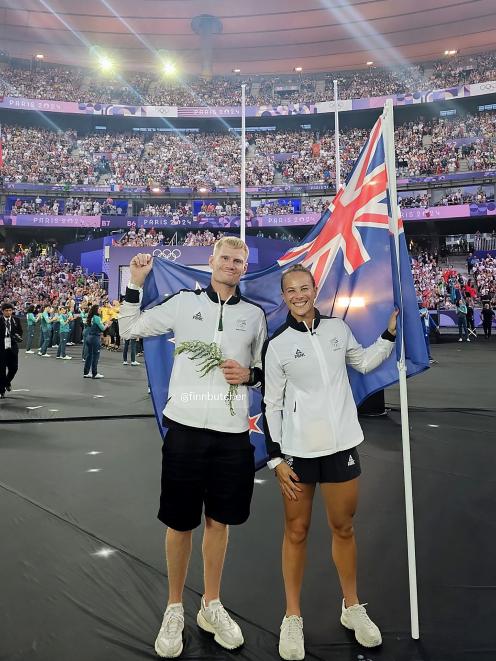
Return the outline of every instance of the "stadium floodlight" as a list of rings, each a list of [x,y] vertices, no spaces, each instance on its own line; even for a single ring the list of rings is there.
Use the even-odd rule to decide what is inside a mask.
[[[45,56],[42,53],[38,53],[35,55],[35,59],[38,60],[43,60]]]
[[[452,56],[458,54],[459,51],[456,49],[451,49],[449,50],[445,50],[444,53],[447,56]]]
[[[231,71],[234,73],[238,74],[242,71],[238,68],[235,68]]]
[[[368,66],[372,66],[374,63],[374,61],[367,61],[366,64]]]
[[[106,55],[103,54],[98,56],[98,64],[101,71],[107,73],[111,72],[114,68],[114,63],[110,57]]]
[[[175,75],[177,70],[176,65],[175,63],[169,60],[162,62],[162,72],[167,76],[171,76]]]
[[[303,68],[300,66],[296,66],[295,68],[294,66],[294,71],[299,73],[302,72]]]
[[[356,296],[358,297],[351,296],[353,297],[339,297],[337,300],[337,306],[340,308],[361,308],[365,307],[365,298]]]

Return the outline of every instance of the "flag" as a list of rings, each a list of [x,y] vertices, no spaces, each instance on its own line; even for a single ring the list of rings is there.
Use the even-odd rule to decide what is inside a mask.
[[[301,244],[288,250],[275,264],[266,269],[247,274],[239,284],[243,295],[263,307],[266,313],[270,335],[286,320],[287,309],[281,297],[280,282],[282,272],[290,265],[300,263],[311,270],[315,278],[318,291],[316,304],[322,314],[344,319],[360,343],[365,346],[372,344],[382,333],[395,306],[401,311],[399,326],[404,341],[407,375],[411,376],[425,370],[429,365],[401,219],[393,222],[393,207],[385,156],[384,121],[382,116],[374,126],[346,183],[338,192],[332,204]],[[211,279],[209,273],[155,258],[153,269],[145,284],[142,307],[149,308],[163,301],[164,297],[183,288],[206,287]],[[160,426],[167,395],[167,386],[171,370],[174,346],[172,337],[145,339],[145,356],[156,415]],[[370,395],[398,381],[397,355],[393,353],[379,368],[364,376],[350,368],[349,378],[357,406]],[[266,458],[265,440],[260,422],[260,393],[250,388],[250,436],[254,446],[257,467],[264,465]]]

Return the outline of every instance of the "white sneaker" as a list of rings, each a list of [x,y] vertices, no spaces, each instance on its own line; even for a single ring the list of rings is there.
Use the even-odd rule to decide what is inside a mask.
[[[122,364],[124,365],[128,365],[128,361],[126,360],[125,362],[124,360]]]
[[[51,354],[46,353],[44,354],[39,354],[40,356],[45,357],[51,357]]]
[[[472,342],[471,341],[468,337],[466,341],[468,342]]]
[[[140,365],[140,362],[134,361],[132,361],[131,364],[132,366],[136,366]]]
[[[92,378],[91,374],[83,374],[83,378]]]
[[[292,614],[291,617],[284,616],[280,629],[279,650],[280,657],[288,661],[300,661],[304,659],[305,655],[303,627],[303,618]]]
[[[104,375],[99,373],[98,373],[95,375],[91,377],[95,379],[100,379],[104,378]]]
[[[69,342],[68,341],[67,346],[74,346],[74,343],[73,342]]]
[[[347,608],[343,599],[342,607],[341,624],[347,628],[354,631],[357,642],[363,646],[369,648],[375,647],[381,645],[382,641],[380,630],[372,621],[369,617],[364,606],[367,604],[357,604]]]
[[[56,356],[56,359],[60,359],[63,357],[61,356]]]
[[[460,339],[459,337],[458,342],[462,342],[463,341],[461,337]]]
[[[28,354],[32,354],[36,353],[32,350],[26,350],[26,352],[24,353]]]
[[[165,612],[160,630],[155,642],[155,651],[160,657],[167,658],[174,658],[179,656],[183,650],[183,643],[182,636],[184,628],[184,610],[182,604],[176,603],[168,606]]]
[[[197,616],[197,624],[203,630],[214,634],[214,640],[221,646],[226,649],[231,650],[238,648],[244,643],[244,639],[240,627],[230,616],[218,599],[211,601],[207,607],[205,603],[204,597],[201,598],[201,608]]]
[[[72,360],[72,357],[71,356],[67,356],[67,355],[61,358],[64,360]]]

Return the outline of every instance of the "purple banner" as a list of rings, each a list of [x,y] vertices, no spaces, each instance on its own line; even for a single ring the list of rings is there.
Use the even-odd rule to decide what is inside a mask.
[[[0,107],[15,110],[28,110],[38,112],[52,112],[68,114],[85,114],[105,116],[150,117],[156,118],[167,117],[208,118],[227,117],[241,117],[241,106],[189,107],[134,105],[90,103],[33,99],[18,97],[5,96],[0,98]],[[392,99],[395,106],[400,106],[449,100],[489,94],[496,92],[496,80],[487,82],[460,86],[444,89],[418,91],[411,93],[356,99],[340,99],[339,110],[348,111],[383,107],[387,99]],[[246,107],[246,117],[303,115],[334,112],[334,101],[286,103]]]
[[[66,216],[60,215],[15,215],[13,216],[4,216],[2,224],[7,226],[28,227],[86,227],[101,228],[101,216],[80,216],[70,215]]]
[[[403,221],[407,221],[450,220],[456,218],[471,217],[492,216],[496,215],[496,206],[494,202],[484,204],[474,204],[456,205],[440,206],[424,208],[401,208],[401,214]]]
[[[3,188],[9,191],[19,192],[37,190],[43,190],[49,192],[53,192],[68,193],[73,192],[94,193],[114,193],[118,192],[127,193],[144,193],[148,192],[146,187],[130,186],[125,187],[113,184],[109,186],[85,185],[73,184],[59,185],[45,184],[4,182]]]

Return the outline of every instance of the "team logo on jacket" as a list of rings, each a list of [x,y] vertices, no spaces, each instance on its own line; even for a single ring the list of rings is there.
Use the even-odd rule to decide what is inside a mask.
[[[198,314],[193,315],[193,319],[201,321],[203,321],[203,316],[202,318],[201,312],[196,313]]]
[[[304,352],[297,348],[294,357],[296,358],[300,358],[305,356]]]

